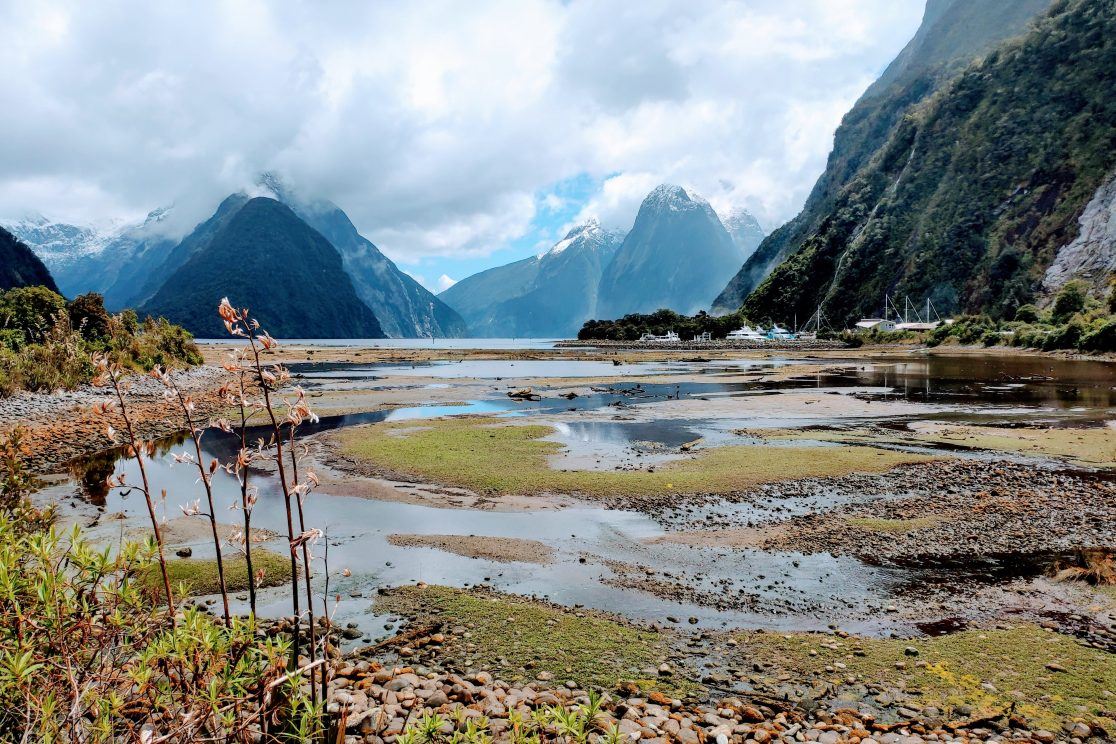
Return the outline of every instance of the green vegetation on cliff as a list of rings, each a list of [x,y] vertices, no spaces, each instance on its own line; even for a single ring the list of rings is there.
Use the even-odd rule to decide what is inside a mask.
[[[21,242],[5,229],[0,228],[0,291],[19,287],[41,285],[57,293],[58,288],[46,267],[27,245]]]
[[[1116,58],[1116,5],[1079,0],[1060,0],[1026,37],[1003,44],[920,105],[911,108],[893,128],[883,145],[863,164],[792,253],[748,297],[742,308],[750,316],[769,315],[785,322],[795,314],[806,317],[820,305],[828,318],[837,322],[879,313],[884,294],[932,299],[942,313],[986,311],[995,317],[1012,317],[1015,309],[1034,299],[1038,283],[1058,248],[1076,237],[1078,215],[1116,165],[1116,99],[1111,95]]]
[[[350,277],[345,273],[340,253],[328,240],[298,217],[290,208],[273,199],[258,197],[239,205],[234,199],[214,220],[204,224],[178,246],[191,254],[174,257],[182,263],[143,307],[142,312],[164,316],[202,337],[221,338],[227,334],[215,311],[222,297],[233,296],[266,324],[273,335],[280,338],[379,338],[384,336],[375,314],[357,295]]]
[[[715,312],[733,312],[778,264],[800,249],[825,223],[834,220],[837,201],[854,177],[867,166],[902,121],[954,75],[1002,41],[1025,31],[1029,22],[1049,7],[1051,0],[1019,0],[1010,3],[999,0],[928,0],[923,21],[916,35],[845,116],[835,135],[827,166],[799,214],[768,236],[713,303]]]

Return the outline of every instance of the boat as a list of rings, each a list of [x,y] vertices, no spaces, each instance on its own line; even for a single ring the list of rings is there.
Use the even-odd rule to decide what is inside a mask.
[[[770,340],[795,340],[797,335],[787,329],[780,327],[776,322],[767,333],[767,338]]]
[[[640,337],[639,341],[645,343],[660,343],[664,344],[671,343],[679,343],[681,340],[677,333],[672,330],[661,336],[650,333],[645,333]]]
[[[768,339],[763,333],[754,329],[747,325],[742,326],[742,327],[727,334],[726,339],[732,341],[749,341],[762,342]]]

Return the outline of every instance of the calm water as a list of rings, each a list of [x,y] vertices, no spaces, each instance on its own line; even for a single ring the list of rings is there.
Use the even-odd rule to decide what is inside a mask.
[[[702,625],[822,630],[833,621],[858,632],[917,631],[914,620],[891,616],[883,609],[930,586],[964,604],[982,582],[1003,580],[995,570],[976,577],[960,569],[871,566],[854,559],[647,544],[664,531],[662,525],[642,513],[585,506],[560,510],[505,512],[437,508],[343,496],[323,488],[307,500],[307,523],[327,532],[332,592],[341,593],[340,620],[357,622],[368,635],[383,634],[384,619],[369,613],[370,598],[378,586],[418,581],[455,585],[486,584],[509,592],[546,596],[557,602],[585,605],[658,622],[668,615],[698,617]],[[767,395],[806,388],[837,393],[932,402],[953,415],[1005,414],[1090,420],[1113,418],[1116,390],[1114,365],[1017,358],[923,357],[896,362],[824,361],[833,371],[778,383],[717,382],[716,375],[742,368],[801,363],[782,360],[701,362],[613,366],[565,360],[522,362],[476,360],[419,366],[299,364],[295,369],[307,386],[390,386],[396,376],[413,377],[418,369],[452,387],[454,379],[545,376],[584,377],[625,374],[705,373],[710,382],[638,384],[618,382],[572,400],[552,397],[519,404],[499,395],[460,406],[422,406],[325,418],[302,434],[364,423],[478,413],[516,417],[542,413],[561,418],[552,438],[568,446],[566,466],[609,468],[625,458],[650,457],[701,437],[714,444],[741,440],[731,429],[755,424],[747,419],[602,421],[578,419],[578,414],[608,407],[636,407],[645,412],[670,399]],[[394,547],[386,539],[392,533],[483,535],[532,538],[554,546],[558,558],[550,565],[495,563],[428,549]],[[711,596],[733,596],[744,609],[723,611],[660,599],[648,593],[608,585],[611,573],[604,560],[648,566]],[[136,466],[109,453],[74,465],[86,499],[110,513],[123,512],[137,528],[146,521],[143,499],[97,488],[111,471],[125,471],[134,483]],[[149,470],[154,485],[167,490],[166,514],[173,518],[197,492],[196,473],[189,466],[173,465],[168,452],[184,450],[182,443],[168,440]],[[741,525],[758,524],[835,505],[836,497],[812,496],[715,507]],[[285,534],[285,509],[276,479],[257,473],[260,497],[253,525]],[[210,429],[204,437],[207,456],[229,458],[238,442]],[[221,476],[216,481],[218,502],[228,506],[240,500],[235,479]],[[279,614],[288,610],[283,588],[264,592],[261,611]],[[200,557],[212,550],[203,540],[193,547]],[[224,521],[237,522],[240,513],[222,511]],[[318,545],[314,553],[320,562],[326,546]],[[268,546],[281,551],[284,540]],[[822,423],[797,419],[792,424]],[[116,522],[103,529],[120,531]]]
[[[401,349],[416,349],[465,350],[470,349],[493,350],[528,349],[551,349],[559,339],[461,338],[452,339],[434,338],[399,338],[397,339],[279,339],[284,346],[311,346]],[[231,339],[198,339],[198,343],[207,344],[229,344]]]

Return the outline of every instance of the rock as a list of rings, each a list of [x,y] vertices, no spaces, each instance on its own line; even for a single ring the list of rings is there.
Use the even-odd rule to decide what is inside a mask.
[[[449,697],[442,691],[437,689],[431,696],[427,698],[425,703],[427,707],[436,708],[449,704]]]
[[[1085,723],[1081,722],[1076,722],[1071,726],[1069,733],[1073,736],[1083,740],[1088,738],[1094,734],[1091,727]]]
[[[1040,730],[1033,731],[1031,735],[1034,740],[1040,742],[1040,744],[1053,744],[1056,740],[1056,735],[1049,731],[1040,729]]]
[[[192,548],[188,546],[177,549],[175,552],[178,557],[184,558],[188,558],[192,556]]]

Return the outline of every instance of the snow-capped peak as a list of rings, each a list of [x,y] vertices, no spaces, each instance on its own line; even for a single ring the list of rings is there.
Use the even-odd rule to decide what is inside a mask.
[[[641,209],[648,208],[656,210],[687,211],[697,208],[704,208],[709,206],[707,201],[695,192],[678,185],[665,183],[658,186],[650,192],[641,205]]]
[[[722,218],[722,223],[730,233],[734,230],[757,230],[762,232],[763,228],[755,217],[746,209],[742,207],[734,207],[726,212]]]
[[[590,248],[597,248],[603,245],[609,238],[614,238],[614,233],[603,230],[598,219],[593,217],[578,225],[571,228],[563,239],[558,242],[548,250],[537,255],[540,259],[546,256],[557,256],[575,243],[584,243]]]

